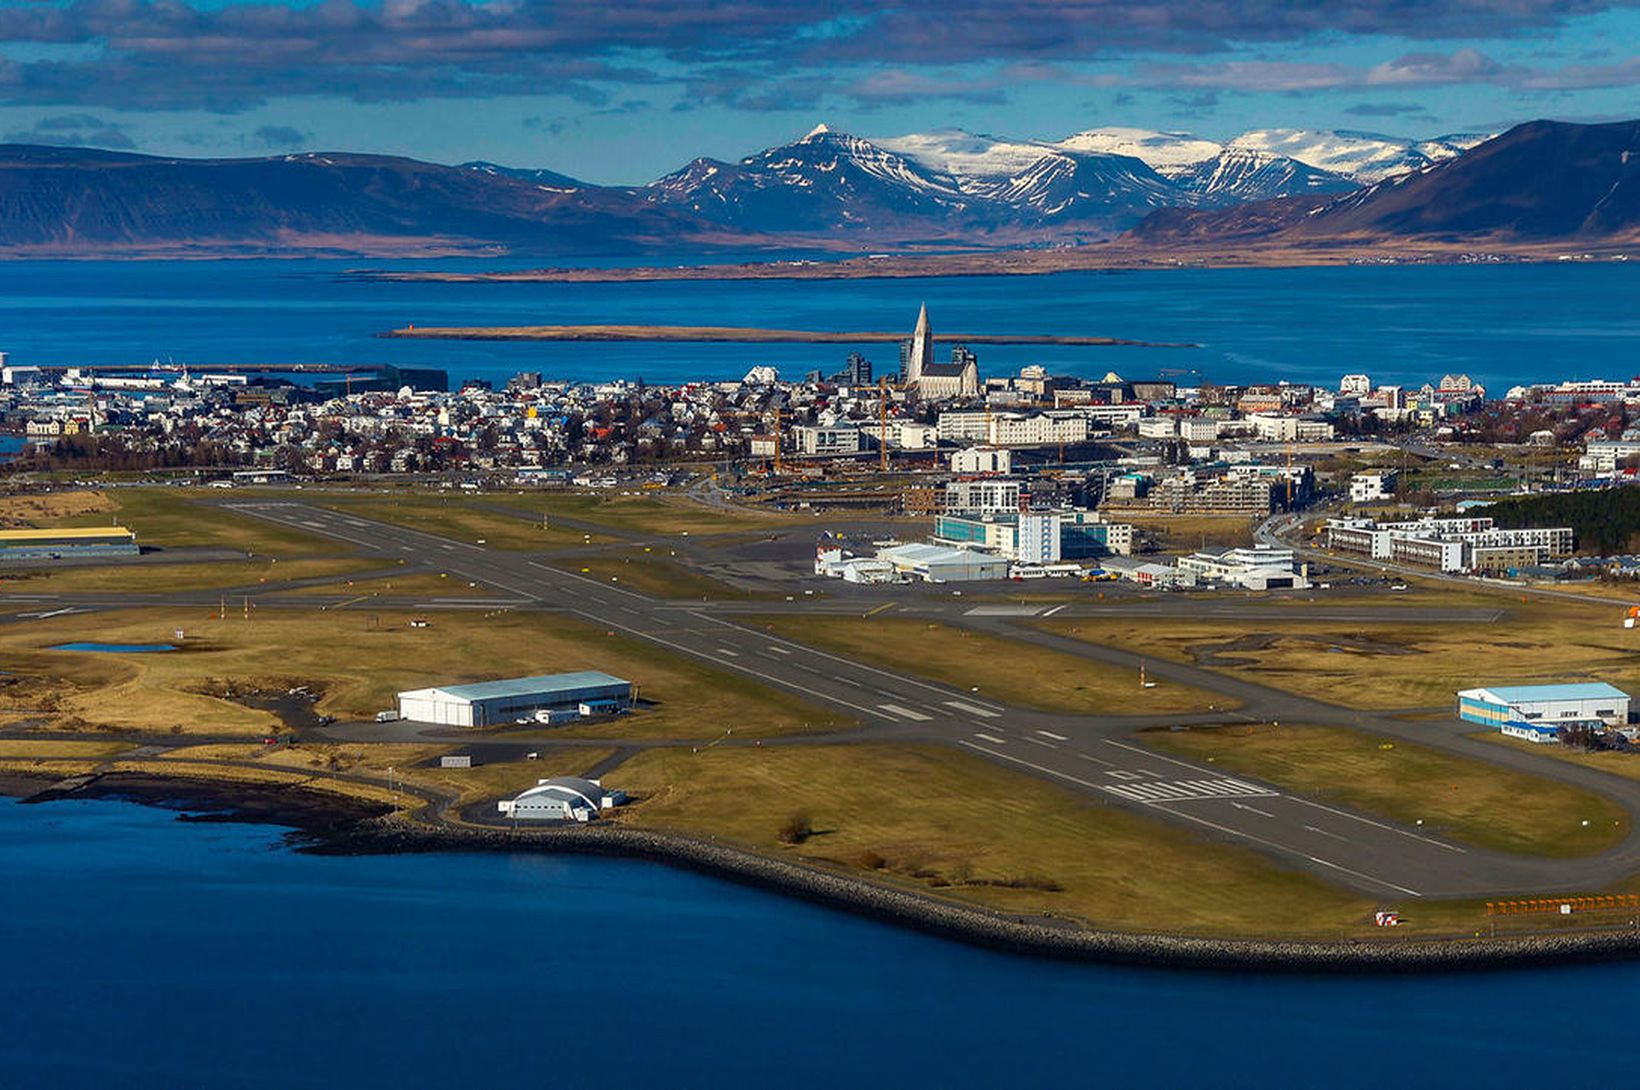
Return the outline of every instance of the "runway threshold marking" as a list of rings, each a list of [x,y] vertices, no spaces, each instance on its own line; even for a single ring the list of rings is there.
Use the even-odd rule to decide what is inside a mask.
[[[944,706],[983,718],[997,718],[999,713],[971,704],[961,701],[949,700],[943,702]]]
[[[879,708],[892,714],[916,721],[929,721],[932,717],[897,704],[878,704]]]

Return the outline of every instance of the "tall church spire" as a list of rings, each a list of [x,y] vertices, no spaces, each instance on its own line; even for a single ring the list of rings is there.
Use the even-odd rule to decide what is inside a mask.
[[[905,382],[914,387],[921,379],[925,369],[933,363],[933,338],[925,302],[921,307],[913,335],[905,376]]]

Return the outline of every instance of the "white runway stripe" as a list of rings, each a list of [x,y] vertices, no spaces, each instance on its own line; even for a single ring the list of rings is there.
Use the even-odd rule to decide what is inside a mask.
[[[1103,790],[1132,801],[1150,803],[1180,801],[1192,799],[1242,797],[1271,797],[1277,795],[1277,791],[1234,779],[1219,779],[1183,781],[1157,781],[1116,785],[1102,785]]]

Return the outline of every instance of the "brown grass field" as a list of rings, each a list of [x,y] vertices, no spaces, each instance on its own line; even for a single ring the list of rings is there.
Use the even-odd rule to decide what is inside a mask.
[[[850,726],[836,715],[750,681],[556,615],[504,613],[492,616],[441,613],[428,628],[410,629],[408,613],[355,609],[322,612],[279,609],[253,610],[250,621],[231,609],[226,620],[214,620],[209,612],[144,609],[45,620],[0,628],[0,650],[11,672],[11,683],[0,689],[0,710],[38,712],[60,727],[265,733],[277,725],[272,715],[214,696],[228,686],[287,687],[298,683],[316,685],[324,694],[318,709],[341,718],[365,718],[392,704],[394,692],[428,685],[584,669],[601,669],[639,682],[644,709],[614,722],[571,729],[580,734],[708,740],[720,736],[724,722],[750,737]],[[170,642],[179,626],[188,634],[181,652],[140,655],[49,651],[51,644],[94,637],[105,642]]]
[[[1375,906],[1371,902],[1279,868],[1246,849],[1216,844],[941,747],[853,746],[724,748],[696,754],[674,750],[644,752],[611,773],[610,782],[644,797],[620,820],[714,836],[993,907],[1012,913],[1049,913],[1107,927],[1199,932],[1331,934],[1363,927]],[[807,815],[815,833],[797,846],[781,846],[780,830],[795,815]]]
[[[1385,606],[1383,620],[1339,622],[1305,621],[1303,601],[1291,603],[1291,619],[1203,620],[1170,619],[1163,625],[1136,619],[1084,618],[1038,622],[1046,630],[1173,661],[1193,662],[1249,680],[1347,706],[1375,709],[1453,705],[1456,691],[1474,686],[1603,680],[1630,691],[1640,688],[1640,629],[1623,630],[1619,610],[1612,606],[1533,602],[1509,604],[1510,617],[1494,624],[1420,623],[1397,607]]]
[[[1164,681],[1149,689],[1141,688],[1137,673],[1071,655],[1022,644],[992,635],[910,618],[794,617],[768,615],[747,617],[747,623],[761,625],[789,639],[861,660],[875,662],[964,690],[977,687],[980,695],[1006,703],[1055,712],[1102,714],[1189,711],[1236,707],[1234,699]]]
[[[1578,788],[1420,746],[1343,729],[1285,723],[1278,727],[1255,726],[1145,731],[1144,743],[1168,752],[1266,780],[1283,788],[1409,824],[1421,822],[1430,830],[1474,846],[1518,853],[1563,857],[1596,854],[1619,844],[1629,829],[1621,806]]]

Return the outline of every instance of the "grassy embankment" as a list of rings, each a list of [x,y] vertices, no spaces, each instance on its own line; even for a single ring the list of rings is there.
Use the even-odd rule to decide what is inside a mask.
[[[1234,699],[1162,680],[1153,688],[1141,688],[1136,672],[979,632],[909,618],[793,617],[768,615],[747,618],[747,623],[760,625],[787,638],[863,661],[875,662],[965,691],[977,687],[979,695],[1005,703],[1055,712],[1095,714],[1136,714],[1234,708]]]
[[[1371,925],[1372,911],[1385,905],[1280,867],[1249,849],[1208,840],[963,754],[937,747],[851,745],[648,751],[638,754],[610,778],[645,798],[620,817],[623,822],[706,835],[868,878],[1017,914],[1050,914],[1105,928],[1221,935],[1313,937],[1387,937]],[[1472,933],[1487,920],[1479,902],[1418,902],[1401,905],[1405,923],[1392,937],[1451,932]],[[806,825],[813,833],[791,844],[789,830]]]
[[[1047,630],[1168,660],[1194,663],[1253,681],[1343,705],[1371,709],[1452,705],[1457,690],[1484,685],[1600,680],[1634,692],[1640,685],[1640,629],[1623,630],[1619,611],[1609,606],[1534,601],[1511,604],[1509,617],[1492,624],[1421,622],[1403,610],[1386,605],[1381,618],[1365,621],[1306,621],[1302,602],[1292,608],[1291,617],[1223,620],[1172,619],[1162,626],[1137,618],[1080,618],[1037,622]]]
[[[1280,727],[1250,726],[1144,732],[1145,743],[1163,751],[1250,775],[1315,799],[1330,801],[1408,824],[1422,823],[1427,829],[1466,844],[1503,851],[1558,857],[1593,855],[1619,844],[1627,833],[1627,821],[1620,805],[1575,787],[1412,744],[1342,729],[1283,723]]]
[[[638,681],[647,709],[611,723],[556,729],[555,736],[712,739],[731,723],[739,735],[754,737],[851,726],[837,715],[742,678],[560,616],[509,613],[488,617],[443,613],[427,628],[409,628],[410,614],[359,610],[327,611],[253,610],[250,621],[231,609],[226,620],[213,620],[208,612],[146,609],[50,619],[0,629],[0,650],[14,678],[0,693],[0,711],[32,711],[59,727],[262,734],[278,725],[272,715],[217,696],[230,687],[275,689],[308,683],[325,693],[317,710],[343,718],[362,718],[391,705],[394,692],[422,686],[583,669],[599,669]],[[170,642],[177,627],[188,632],[183,651],[136,655],[49,651],[49,645],[90,637],[114,643]]]

